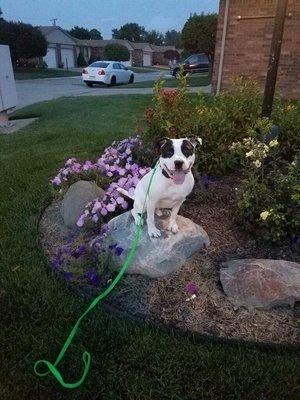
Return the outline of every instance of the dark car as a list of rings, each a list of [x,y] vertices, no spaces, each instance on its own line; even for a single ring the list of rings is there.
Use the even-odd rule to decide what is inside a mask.
[[[182,67],[184,72],[189,73],[209,72],[210,67],[210,63],[207,56],[203,53],[199,54],[193,54],[183,61],[177,63],[171,67],[171,74],[176,77]]]

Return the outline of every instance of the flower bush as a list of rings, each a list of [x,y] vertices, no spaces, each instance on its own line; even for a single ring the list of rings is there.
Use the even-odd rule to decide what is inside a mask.
[[[79,218],[77,224],[80,228],[87,222],[92,223],[99,232],[93,239],[82,236],[74,241],[71,238],[68,244],[59,249],[52,261],[53,268],[59,270],[67,280],[83,280],[87,281],[93,285],[98,286],[101,282],[99,271],[99,266],[103,264],[103,242],[107,233],[107,226],[105,223],[114,216],[128,208],[128,202],[124,198],[117,190],[118,187],[123,188],[132,195],[137,184],[142,177],[151,169],[145,166],[141,166],[134,162],[133,151],[141,146],[141,140],[138,136],[125,139],[119,142],[113,142],[111,146],[106,149],[97,162],[87,161],[83,163],[78,162],[76,158],[70,158],[51,181],[52,185],[61,193],[65,191],[71,184],[80,179],[93,179],[105,189],[105,193],[103,199],[96,199],[87,205],[83,214]],[[110,249],[118,256],[122,255],[123,249],[117,244],[111,244]],[[69,269],[72,264],[74,270],[83,272],[83,277],[80,278],[79,273],[75,274]]]
[[[245,167],[245,177],[241,186],[238,192],[238,210],[240,218],[246,229],[259,237],[275,242],[285,238],[295,238],[298,229],[296,216],[300,206],[300,177],[299,158],[296,157],[293,162],[289,162],[283,158],[279,145],[278,139],[270,136],[269,129],[269,124],[273,124],[269,120],[261,121],[265,128],[265,133],[262,137],[263,141],[257,139],[252,137],[245,138],[240,142],[234,142],[230,147],[231,152],[239,155],[243,159],[243,163]]]

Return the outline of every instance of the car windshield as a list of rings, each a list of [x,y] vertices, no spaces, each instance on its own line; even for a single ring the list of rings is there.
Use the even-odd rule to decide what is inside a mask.
[[[106,62],[95,62],[91,64],[90,63],[89,67],[104,68],[108,68],[106,67],[110,64]]]

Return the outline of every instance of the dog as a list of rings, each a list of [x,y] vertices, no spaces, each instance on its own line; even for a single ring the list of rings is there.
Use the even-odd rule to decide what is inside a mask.
[[[158,164],[152,180],[148,195],[146,196],[153,170],[150,170],[137,184],[133,197],[129,196],[125,190],[118,188],[119,192],[134,200],[134,204],[131,212],[134,218],[136,224],[138,224],[145,204],[146,204],[147,220],[148,233],[150,237],[157,238],[161,236],[161,231],[155,227],[155,214],[159,216],[163,214],[161,209],[171,209],[169,223],[167,229],[175,234],[179,231],[176,219],[177,215],[182,204],[193,189],[194,183],[194,178],[191,169],[195,160],[195,149],[198,144],[202,144],[202,140],[195,136],[185,138],[171,139],[166,137],[159,140],[156,145],[156,150],[159,155]]]

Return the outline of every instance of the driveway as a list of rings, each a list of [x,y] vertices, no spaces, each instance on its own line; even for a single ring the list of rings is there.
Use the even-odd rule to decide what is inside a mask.
[[[126,84],[112,88],[102,87],[96,86],[92,88],[88,88],[82,81],[80,75],[75,77],[68,77],[45,79],[41,79],[16,81],[16,85],[18,97],[18,105],[15,109],[19,109],[28,105],[38,102],[55,99],[61,97],[88,95],[106,95],[129,94],[145,94],[153,92],[152,88],[126,88]],[[156,72],[139,73],[135,74],[135,82],[156,80],[162,74],[163,77],[167,79],[173,79],[167,72]],[[211,88],[208,87],[203,90],[209,92]],[[199,88],[195,88],[199,92]]]

